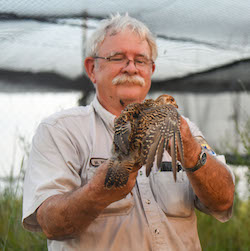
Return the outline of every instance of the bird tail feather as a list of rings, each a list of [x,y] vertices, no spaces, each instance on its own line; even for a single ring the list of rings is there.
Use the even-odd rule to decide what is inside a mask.
[[[119,161],[115,161],[111,160],[109,163],[109,168],[107,172],[104,185],[107,189],[111,189],[112,187],[119,188],[120,188],[126,185],[128,181],[129,175],[129,171],[121,166]]]

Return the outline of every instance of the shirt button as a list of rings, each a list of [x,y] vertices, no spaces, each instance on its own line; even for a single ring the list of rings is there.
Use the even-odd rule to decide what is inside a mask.
[[[155,234],[159,234],[161,232],[157,229],[155,229]]]
[[[148,198],[146,201],[147,204],[150,204],[151,202]]]
[[[140,170],[140,176],[144,175],[143,174],[142,170],[141,172]]]

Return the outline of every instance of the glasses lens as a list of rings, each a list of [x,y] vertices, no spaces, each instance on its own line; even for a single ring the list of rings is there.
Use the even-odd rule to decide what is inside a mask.
[[[129,65],[130,61],[132,61],[137,69],[141,69],[142,70],[147,68],[154,62],[143,56],[136,57],[134,60],[129,60],[125,55],[121,54],[117,54],[103,59],[105,59],[114,64],[119,64],[124,67],[128,65]]]
[[[123,55],[113,55],[115,56],[111,56],[108,58],[110,62],[118,63],[122,63],[126,61],[126,57]]]

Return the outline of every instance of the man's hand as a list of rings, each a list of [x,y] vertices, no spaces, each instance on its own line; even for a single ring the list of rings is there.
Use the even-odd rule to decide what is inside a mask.
[[[136,166],[129,174],[128,180],[124,186],[118,188],[114,187],[108,188],[105,187],[105,180],[107,176],[107,173],[110,167],[109,164],[110,159],[104,164],[102,165],[97,169],[96,173],[92,179],[88,184],[95,192],[95,196],[98,198],[100,203],[103,203],[104,206],[108,206],[110,203],[123,199],[129,193],[130,193],[134,186],[136,182],[136,178],[138,173],[139,168]]]
[[[113,188],[109,189],[105,189],[104,183],[109,166],[108,163],[103,163],[97,170],[93,178],[85,185],[73,191],[63,194],[52,196],[43,202],[37,211],[37,220],[48,239],[64,240],[70,238],[75,238],[91,224],[91,222],[97,218],[105,208],[113,202],[123,199],[131,191],[135,184],[137,175],[137,171],[131,172],[129,176],[127,184],[121,188],[117,189]]]
[[[183,145],[184,163],[182,161],[182,165],[186,168],[190,168],[194,167],[197,162],[199,154],[200,154],[201,150],[201,146],[196,140],[191,133],[189,126],[186,120],[182,117],[181,118],[180,131]],[[170,139],[167,150],[170,155],[171,155],[171,147],[173,147]],[[181,161],[181,159],[179,149],[178,150],[178,160]]]
[[[181,124],[180,128],[182,139],[184,151],[184,162],[186,162],[181,164],[183,164],[185,168],[191,168],[195,166],[198,160],[198,157],[201,151],[201,145],[196,141],[191,132],[188,124],[186,120],[182,117],[181,118]]]
[[[234,185],[233,180],[231,175],[223,163],[219,161],[214,157],[207,153],[207,160],[204,166],[203,166],[198,170],[194,172],[187,172],[187,175],[191,183],[195,193],[202,203],[213,212],[222,212],[227,210],[232,207],[233,203],[234,195]],[[188,125],[185,119],[181,118],[181,132],[184,150],[184,164],[185,168],[193,168],[197,164],[201,150],[201,146],[198,142],[192,135]]]

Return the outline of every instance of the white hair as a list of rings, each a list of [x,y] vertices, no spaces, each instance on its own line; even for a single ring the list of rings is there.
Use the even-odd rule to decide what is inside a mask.
[[[130,17],[127,13],[123,16],[118,13],[115,16],[111,15],[109,19],[105,19],[101,21],[101,24],[97,30],[92,34],[91,38],[87,41],[86,50],[86,57],[93,57],[98,55],[98,51],[101,44],[104,40],[108,33],[114,35],[128,28],[133,32],[137,34],[141,39],[145,39],[148,43],[151,51],[151,56],[153,61],[155,61],[158,55],[156,42],[155,38],[148,28],[141,22],[134,18]]]

